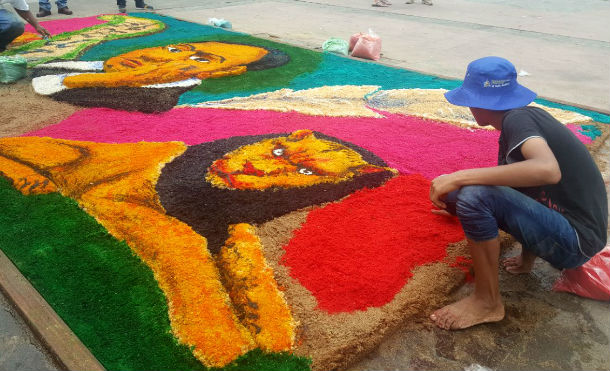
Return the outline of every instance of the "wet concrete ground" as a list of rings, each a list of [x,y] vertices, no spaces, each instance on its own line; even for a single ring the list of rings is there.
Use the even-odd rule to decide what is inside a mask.
[[[13,371],[39,371],[56,370],[58,369],[52,358],[40,343],[33,335],[22,319],[10,303],[8,303],[4,295],[0,294],[0,370]]]
[[[565,0],[517,0],[509,2],[498,0],[435,0],[435,6],[408,5],[397,2],[390,8],[370,8],[370,1],[326,0],[239,0],[233,1],[149,0],[159,13],[205,24],[209,17],[225,18],[232,22],[235,30],[318,50],[323,41],[332,36],[346,38],[353,33],[373,28],[384,39],[381,63],[461,79],[468,61],[487,55],[502,55],[532,75],[520,78],[521,82],[546,97],[590,106],[604,110],[610,109],[610,35],[607,31],[607,21],[610,17],[610,3],[606,0],[584,0],[576,2]],[[551,292],[550,288],[559,273],[544,262],[538,262],[532,274],[516,276],[501,272],[501,288],[507,311],[507,317],[501,322],[456,332],[447,332],[430,326],[412,327],[397,332],[350,370],[458,370],[474,365],[500,370],[610,370],[610,304],[583,299],[569,294]],[[52,370],[57,368],[8,302],[0,294],[0,370]],[[93,3],[88,0],[68,0],[77,17],[117,12],[113,0]],[[449,302],[467,294],[471,287],[465,285]],[[609,159],[610,152],[607,140],[602,158]],[[608,162],[603,167],[608,186]],[[133,2],[128,2],[128,11],[134,11]],[[37,3],[30,2],[32,9],[37,11]],[[67,18],[55,15],[46,19]],[[506,255],[517,254],[515,248]]]

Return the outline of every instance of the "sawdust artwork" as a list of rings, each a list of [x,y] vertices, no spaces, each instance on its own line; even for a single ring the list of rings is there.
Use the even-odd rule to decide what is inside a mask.
[[[8,124],[0,132],[0,247],[107,369],[210,370],[342,370],[372,350],[396,328],[420,322],[466,279],[470,262],[458,221],[431,214],[428,189],[432,178],[458,169],[494,165],[498,133],[477,127],[468,111],[446,104],[441,94],[457,82],[303,49],[153,14],[129,14],[48,22],[59,33],[48,45],[26,34],[6,52],[29,58],[31,80],[0,89],[8,109],[0,113],[0,119]],[[606,115],[540,100],[534,103],[552,112],[594,152],[608,134]],[[32,103],[38,112],[28,112],[22,105]],[[28,123],[17,116],[32,116]]]
[[[9,49],[8,55],[20,55],[27,59],[29,65],[36,65],[51,60],[63,59],[67,60],[75,58],[84,50],[103,41],[115,39],[131,37],[158,32],[163,29],[164,24],[158,21],[127,16],[115,15],[98,16],[104,23],[75,31],[62,33],[53,37],[49,41],[41,40],[40,35],[30,32],[26,32],[12,43],[13,48]]]

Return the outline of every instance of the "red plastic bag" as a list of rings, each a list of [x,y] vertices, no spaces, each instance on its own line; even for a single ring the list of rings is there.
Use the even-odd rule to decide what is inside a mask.
[[[553,286],[553,291],[564,292],[569,292],[580,296],[597,300],[606,301],[610,301],[610,244],[582,266],[574,269],[564,269],[559,277]]]
[[[381,38],[369,30],[369,34],[360,33],[352,35],[350,38],[349,49],[352,53],[350,54],[355,57],[377,60],[380,58],[381,50]]]

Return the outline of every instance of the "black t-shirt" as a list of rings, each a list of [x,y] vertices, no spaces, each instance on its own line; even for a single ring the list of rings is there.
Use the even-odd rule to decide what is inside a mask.
[[[557,160],[561,171],[561,180],[556,184],[517,189],[548,207],[560,212],[567,219],[577,232],[582,253],[590,257],[604,248],[607,238],[608,208],[605,186],[599,170],[584,144],[567,128],[542,109],[533,107],[525,107],[511,110],[504,115],[502,129],[499,140],[499,149],[498,164],[503,165],[525,160],[521,152],[521,145],[527,140],[534,137],[544,138]]]

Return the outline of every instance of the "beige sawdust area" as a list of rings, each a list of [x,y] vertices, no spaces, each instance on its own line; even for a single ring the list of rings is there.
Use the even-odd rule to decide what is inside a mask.
[[[39,95],[34,92],[31,85],[31,80],[27,79],[23,79],[13,84],[0,85],[0,102],[2,102],[2,108],[0,111],[0,137],[18,136],[60,122],[83,108],[60,102]]]
[[[445,122],[462,127],[489,130],[495,130],[490,126],[479,127],[468,108],[450,104],[444,97],[445,89],[400,89],[380,90],[380,86],[368,85],[359,86],[347,85],[341,86],[326,86],[302,90],[282,89],[271,92],[202,103],[187,106],[210,108],[249,110],[268,110],[284,112],[292,111],[315,116],[346,117],[371,117],[380,118],[385,117],[373,109],[394,114],[408,115]],[[545,110],[563,124],[587,123],[593,121],[590,117],[574,112],[531,103],[530,106],[541,108]]]

